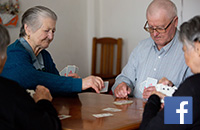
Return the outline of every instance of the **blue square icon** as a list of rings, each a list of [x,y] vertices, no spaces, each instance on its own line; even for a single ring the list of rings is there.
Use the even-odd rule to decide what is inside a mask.
[[[164,111],[164,124],[192,124],[193,120],[193,111],[192,113],[193,107],[193,101],[192,97],[182,97],[176,96],[178,97],[165,97],[164,100],[165,104]]]

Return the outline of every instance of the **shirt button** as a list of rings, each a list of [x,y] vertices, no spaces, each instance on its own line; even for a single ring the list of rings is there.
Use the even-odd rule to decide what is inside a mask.
[[[158,56],[159,60],[161,57],[162,56]]]
[[[154,68],[154,71],[156,71],[156,68]]]

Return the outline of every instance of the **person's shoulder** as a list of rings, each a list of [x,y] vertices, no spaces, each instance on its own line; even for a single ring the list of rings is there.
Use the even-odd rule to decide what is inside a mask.
[[[200,80],[200,72],[199,74],[195,74],[187,78],[180,86],[178,90],[180,91],[184,91],[185,95],[187,93],[192,93],[190,92],[195,93],[199,93],[200,91],[200,87],[199,86],[200,82],[199,78]]]
[[[143,53],[143,51],[146,51],[151,48],[154,42],[152,38],[150,37],[148,38],[147,38],[139,42],[139,43],[134,50],[136,53]]]
[[[8,52],[13,51],[15,51],[20,50],[25,51],[25,49],[23,45],[22,45],[18,39],[14,42],[15,43],[10,44],[7,49]]]
[[[195,74],[188,77],[184,82],[193,84],[196,85],[194,84],[199,85],[200,83],[200,79],[199,81],[200,77],[200,73],[196,74]]]
[[[145,39],[141,41],[140,41],[137,47],[143,48],[147,48],[151,47],[151,46],[154,42],[152,38],[150,37]]]
[[[3,83],[7,85],[15,85],[19,86],[20,85],[16,82],[7,78],[0,76],[0,83]]]
[[[5,78],[1,76],[0,77],[0,82],[1,90],[5,90],[4,89],[11,91],[14,90],[14,92],[16,88],[17,89],[20,87],[18,83],[12,80]]]

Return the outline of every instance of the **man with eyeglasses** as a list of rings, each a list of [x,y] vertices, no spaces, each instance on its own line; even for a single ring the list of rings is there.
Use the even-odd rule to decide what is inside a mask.
[[[155,0],[151,2],[146,11],[146,16],[147,20],[144,27],[145,30],[150,33],[150,37],[140,42],[136,48],[132,52],[126,65],[123,69],[120,75],[117,76],[115,83],[112,88],[112,90],[116,97],[121,98],[126,98],[130,95],[134,95],[137,98],[143,98],[148,99],[151,93],[156,90],[155,86],[150,86],[152,87],[145,88],[143,92],[141,92],[140,88],[141,83],[145,81],[149,77],[154,78],[160,81],[157,83],[162,83],[166,85],[172,86],[174,85],[178,87],[181,82],[187,77],[191,75],[191,71],[185,63],[184,56],[182,49],[182,45],[178,38],[178,32],[177,27],[178,23],[177,10],[175,5],[172,1],[168,0]]]

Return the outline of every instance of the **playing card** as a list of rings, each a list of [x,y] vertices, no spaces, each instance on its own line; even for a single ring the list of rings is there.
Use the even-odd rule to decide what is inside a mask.
[[[73,65],[69,65],[63,69],[60,73],[61,76],[66,76],[67,77],[69,73],[78,73],[79,68],[77,66]]]
[[[156,91],[158,91],[166,95],[167,96],[172,96],[173,94],[177,89],[177,87],[175,86],[171,87],[171,86],[160,84],[158,84],[154,87],[156,87]],[[161,103],[164,103],[164,101],[165,100],[161,99]]]
[[[106,108],[102,110],[105,111],[116,112],[123,111],[121,109],[113,108]]]
[[[157,79],[152,78],[148,77],[147,80],[146,88],[147,87],[152,86],[156,86],[156,85],[158,81]]]
[[[76,66],[74,65],[68,65],[67,68],[67,76],[70,72],[71,75],[71,73],[75,73],[76,69]]]
[[[146,86],[147,80],[146,80],[141,83],[140,84],[140,88],[139,88],[142,94],[144,90],[144,89],[147,85]]]
[[[109,81],[104,81],[104,86],[103,90],[102,88],[100,92],[107,92],[108,90]]]
[[[26,90],[30,95],[32,98],[35,93],[35,91],[34,90],[26,89]]]
[[[60,75],[62,76],[66,76],[67,78],[67,67],[64,68],[64,69],[60,71]]]
[[[72,117],[69,115],[58,115],[58,116],[60,120]]]
[[[176,89],[177,91],[177,87],[175,86],[171,87],[171,86],[161,84],[157,84],[156,86],[156,90],[168,96],[172,96],[175,91]]]
[[[134,102],[131,100],[122,100],[118,101],[112,102],[117,105],[130,104]]]
[[[93,114],[94,117],[99,118],[104,117],[113,116],[113,114],[109,113],[103,113],[99,114]]]

